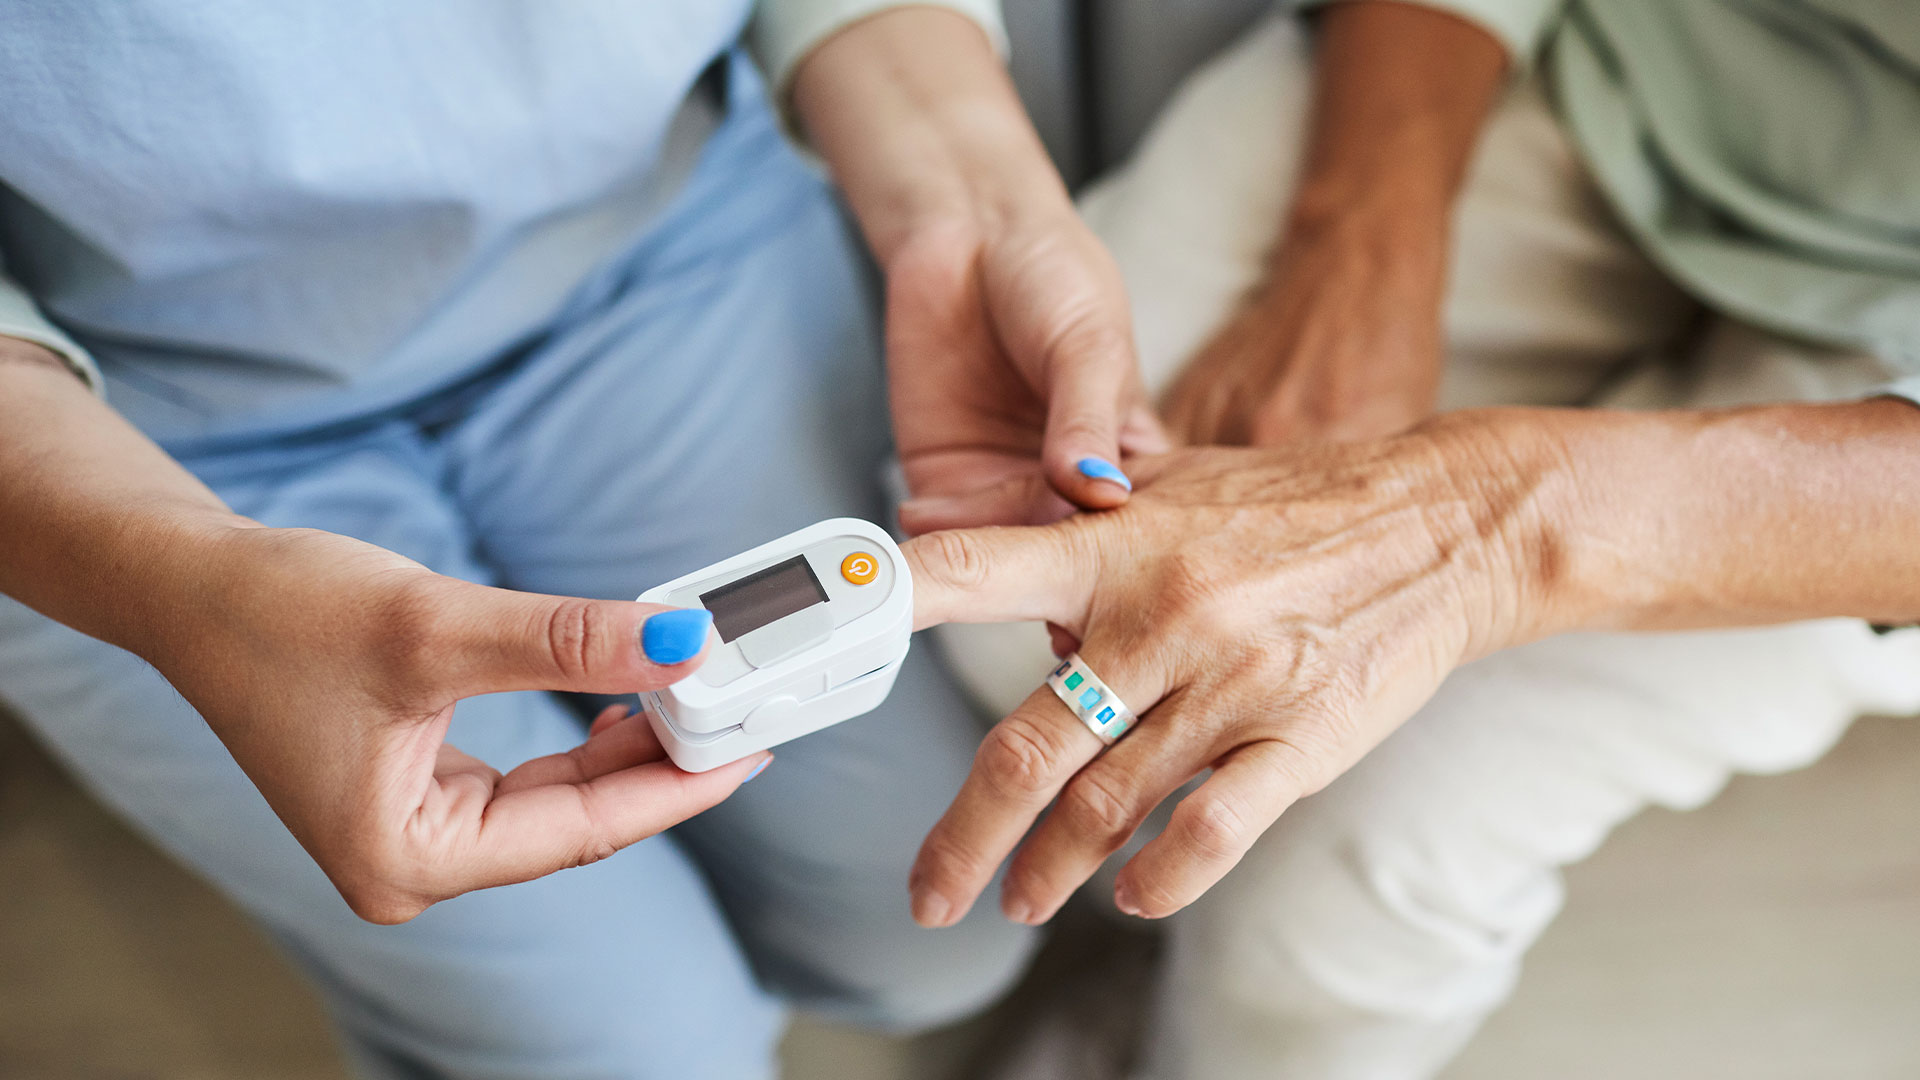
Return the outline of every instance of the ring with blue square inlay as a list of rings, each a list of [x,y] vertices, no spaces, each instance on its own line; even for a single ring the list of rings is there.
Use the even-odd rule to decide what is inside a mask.
[[[1048,676],[1047,683],[1055,693],[1094,734],[1107,744],[1114,742],[1132,726],[1136,716],[1089,667],[1076,652],[1062,660]]]

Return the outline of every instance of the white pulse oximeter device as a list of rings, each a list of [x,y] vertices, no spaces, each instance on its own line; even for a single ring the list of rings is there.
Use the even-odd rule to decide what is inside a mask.
[[[841,518],[823,521],[647,591],[637,600],[686,608],[704,607],[714,615],[707,658],[693,673],[666,688],[639,695],[653,729],[676,766],[691,772],[705,771],[862,714],[878,706],[888,694],[909,648],[913,610],[911,580],[899,549],[883,529],[861,519]]]

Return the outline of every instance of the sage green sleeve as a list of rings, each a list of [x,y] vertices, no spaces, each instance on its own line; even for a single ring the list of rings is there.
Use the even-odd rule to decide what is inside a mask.
[[[87,352],[45,318],[27,292],[0,270],[0,336],[14,337],[36,343],[59,355],[79,378],[97,394],[102,392],[103,383],[96,363]]]
[[[840,29],[890,8],[906,6],[929,6],[949,9],[972,19],[985,31],[999,53],[1006,56],[1007,38],[998,0],[760,0],[748,36],[749,44],[766,75],[775,100],[784,106],[793,74],[810,51]]]
[[[1920,374],[1899,379],[1877,391],[1873,396],[1892,396],[1904,398],[1920,406]]]
[[[1514,71],[1523,70],[1530,65],[1549,27],[1565,4],[1565,0],[1413,0],[1416,4],[1447,12],[1473,23],[1490,32],[1506,46]],[[1302,11],[1348,0],[1282,0],[1289,6]]]

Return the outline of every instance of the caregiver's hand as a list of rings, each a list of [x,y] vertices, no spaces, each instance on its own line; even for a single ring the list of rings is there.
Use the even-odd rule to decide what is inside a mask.
[[[231,513],[211,492],[86,391],[49,352],[0,336],[0,592],[149,661],[194,705],[282,820],[364,919],[401,922],[443,898],[595,861],[725,799],[766,754],[693,776],[666,762],[645,721],[609,711],[579,747],[500,773],[444,742],[455,701],[484,692],[543,689],[622,693],[662,686],[690,671],[706,635],[704,619],[677,615],[649,624],[658,606],[516,593],[446,578],[391,552],[342,536],[310,530],[264,528]]]
[[[830,38],[802,62],[791,98],[812,139],[833,168],[887,277],[887,353],[897,445],[915,496],[970,496],[954,517],[903,523],[911,530],[950,525],[1050,521],[1075,507],[1117,507],[1129,496],[1122,455],[1166,448],[1139,379],[1125,290],[1111,258],[1078,217],[987,39],[970,20],[932,7],[903,7],[866,19]]]
[[[1389,440],[1271,450],[1198,450],[1141,463],[1141,488],[1125,507],[1044,526],[932,533],[906,545],[915,576],[916,622],[1049,620],[1079,638],[1081,656],[1142,719],[1109,750],[1044,686],[988,734],[960,794],[926,840],[911,876],[915,919],[944,926],[960,918],[1022,838],[1003,889],[1006,914],[1026,923],[1047,919],[1173,790],[1209,768],[1213,775],[1177,806],[1169,825],[1120,872],[1115,900],[1124,911],[1158,918],[1189,904],[1226,873],[1290,803],[1325,786],[1413,713],[1460,662],[1565,628],[1728,627],[1843,614],[1898,625],[1920,618],[1920,566],[1910,547],[1920,528],[1920,411],[1907,402],[1884,401],[1660,414],[1506,409],[1453,413]]]
[[[142,635],[138,650],[196,707],[280,817],[363,919],[402,922],[443,898],[592,863],[719,803],[768,755],[761,754],[706,773],[688,774],[667,761],[644,717],[608,709],[580,746],[500,772],[444,741],[456,701],[479,694],[526,689],[619,694],[664,687],[696,667],[710,621],[656,605],[566,598],[490,588],[439,575],[399,555],[346,537],[318,531],[237,527],[210,530],[194,542],[202,565],[191,582],[195,605],[173,612],[163,632]]]

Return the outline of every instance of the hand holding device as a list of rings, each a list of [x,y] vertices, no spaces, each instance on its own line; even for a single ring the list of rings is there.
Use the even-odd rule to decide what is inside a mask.
[[[344,536],[309,529],[267,528],[239,516],[93,395],[55,359],[16,361],[10,339],[0,338],[0,592],[148,661],[195,707],[275,812],[362,918],[403,922],[437,900],[590,862],[708,808],[727,796],[765,756],[694,777],[671,766],[640,718],[605,718],[581,746],[501,773],[444,742],[456,701],[496,691],[546,689],[619,694],[666,684],[688,668],[651,662],[641,649],[642,628],[685,616],[645,605],[523,593],[451,579],[390,551]]]
[[[525,880],[597,860],[702,811],[727,797],[764,756],[696,776],[673,767],[639,716],[605,716],[581,746],[500,772],[445,741],[457,701],[486,692],[543,689],[616,694],[670,683],[694,663],[656,664],[641,649],[649,619],[681,615],[654,605],[539,595],[482,586],[439,575],[401,556],[343,536],[310,530],[235,528],[211,540],[195,585],[202,611],[181,612],[165,638],[142,651],[210,724],[277,813],[363,919],[387,923],[407,920],[433,903],[470,890]]]

